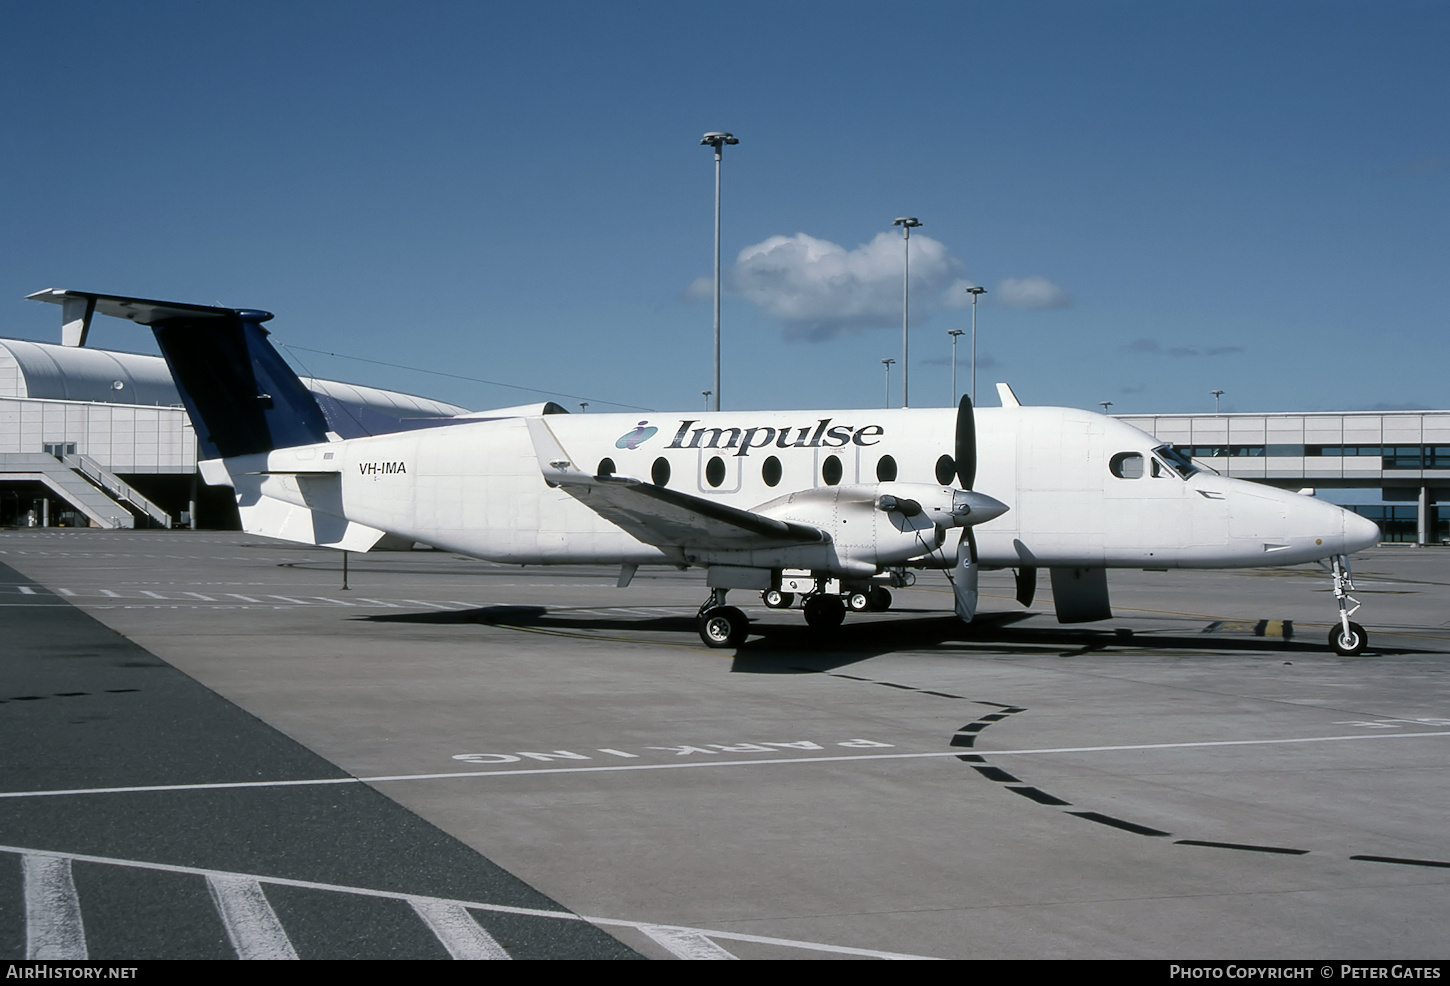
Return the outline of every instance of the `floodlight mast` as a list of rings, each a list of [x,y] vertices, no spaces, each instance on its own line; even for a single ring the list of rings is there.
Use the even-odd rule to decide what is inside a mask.
[[[727,132],[706,132],[700,144],[714,147],[715,173],[715,197],[714,214],[715,224],[714,247],[714,325],[713,393],[716,412],[720,410],[721,378],[721,349],[720,326],[721,294],[721,250],[720,246],[721,198],[721,167],[723,146],[738,144],[740,140]]]
[[[903,228],[904,242],[903,309],[903,357],[901,363],[903,370],[903,408],[909,406],[908,371],[909,341],[908,325],[909,297],[909,240],[910,230],[923,225],[916,217],[897,217],[892,224]]]
[[[951,337],[952,349],[951,392],[951,397],[948,406],[955,406],[958,400],[957,389],[957,343],[958,337],[964,334],[963,330],[953,328],[946,333]]]
[[[971,380],[971,398],[974,406],[977,400],[976,393],[976,355],[977,351],[976,312],[978,298],[987,291],[984,287],[977,286],[965,288],[965,292],[972,295],[972,357]]]
[[[884,365],[885,371],[885,388],[884,407],[889,409],[890,405],[889,394],[889,376],[890,366],[896,362],[893,358],[884,358],[879,361]]]

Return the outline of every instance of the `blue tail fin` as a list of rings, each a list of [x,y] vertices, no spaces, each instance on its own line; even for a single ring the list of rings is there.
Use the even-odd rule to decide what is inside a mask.
[[[261,324],[274,316],[264,311],[203,306],[50,289],[28,296],[33,299],[66,305],[68,315],[83,300],[87,319],[91,311],[131,320],[152,328],[195,429],[203,459],[226,458],[327,441],[328,426],[319,404],[267,339],[268,333]]]

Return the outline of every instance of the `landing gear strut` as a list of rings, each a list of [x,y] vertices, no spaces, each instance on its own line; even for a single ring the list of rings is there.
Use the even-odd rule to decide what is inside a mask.
[[[711,589],[710,597],[700,608],[698,615],[698,632],[706,646],[713,648],[739,647],[748,635],[749,621],[745,614],[736,607],[724,605],[727,589]]]
[[[1329,645],[1340,656],[1354,656],[1362,653],[1367,643],[1367,634],[1363,627],[1349,619],[1360,607],[1360,601],[1348,593],[1355,588],[1345,555],[1336,555],[1331,559],[1334,584],[1334,592],[1339,611],[1339,622],[1329,632]]]

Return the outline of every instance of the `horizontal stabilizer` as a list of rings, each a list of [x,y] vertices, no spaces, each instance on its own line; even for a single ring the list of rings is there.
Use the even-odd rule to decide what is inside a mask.
[[[62,305],[69,320],[79,307],[85,320],[93,311],[151,326],[195,429],[202,458],[227,458],[328,441],[328,422],[314,398],[267,339],[268,333],[261,325],[273,317],[268,311],[215,307],[55,289],[47,289],[28,296],[32,299]],[[76,335],[84,337],[84,325]],[[66,333],[73,334],[68,320]]]

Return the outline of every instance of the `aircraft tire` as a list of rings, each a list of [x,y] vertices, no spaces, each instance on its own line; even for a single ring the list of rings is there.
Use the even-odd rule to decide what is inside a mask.
[[[873,608],[871,596],[868,592],[854,591],[845,596],[845,601],[848,608],[853,612],[864,612]]]
[[[699,633],[702,640],[708,647],[715,648],[738,647],[744,642],[748,634],[748,619],[742,611],[732,606],[710,608],[700,619]]]
[[[873,610],[880,611],[885,611],[889,609],[892,603],[892,595],[888,589],[882,586],[873,586],[869,593],[871,600],[871,606]]]
[[[1354,622],[1350,622],[1348,635],[1344,634],[1342,625],[1337,624],[1331,628],[1329,635],[1329,645],[1338,654],[1342,656],[1356,656],[1362,653],[1367,644],[1367,634],[1362,626]]]
[[[807,600],[804,607],[804,613],[807,624],[816,630],[829,630],[840,626],[844,619],[846,608],[841,598],[834,595],[814,595]]]
[[[774,589],[770,589],[762,592],[762,602],[766,607],[774,609],[787,609],[794,603],[794,594]]]

